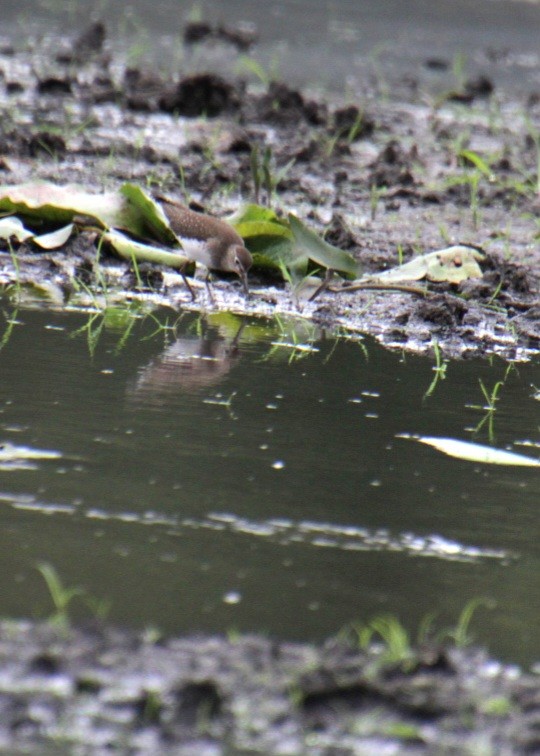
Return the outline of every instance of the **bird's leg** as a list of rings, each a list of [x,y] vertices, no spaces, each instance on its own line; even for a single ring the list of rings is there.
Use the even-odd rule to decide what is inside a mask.
[[[193,302],[196,298],[196,295],[190,283],[189,282],[185,273],[185,270],[189,262],[188,260],[179,268],[179,272],[185,284],[191,295]]]
[[[211,303],[214,307],[216,306],[216,302],[211,286],[211,275],[210,270],[207,270],[207,273],[205,277],[205,283],[209,298]]]

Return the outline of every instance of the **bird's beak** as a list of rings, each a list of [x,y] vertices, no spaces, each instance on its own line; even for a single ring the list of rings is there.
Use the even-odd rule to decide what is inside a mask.
[[[239,274],[242,284],[246,297],[249,297],[250,292],[249,291],[247,272],[244,268]]]

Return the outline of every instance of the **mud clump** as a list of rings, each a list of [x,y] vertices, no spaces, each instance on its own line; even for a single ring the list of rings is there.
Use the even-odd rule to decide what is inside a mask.
[[[256,27],[252,24],[240,24],[236,26],[225,25],[221,24],[215,27],[205,21],[189,22],[184,28],[184,40],[186,44],[191,45],[202,43],[207,43],[224,42],[232,45],[242,52],[249,50],[258,41],[258,33]]]
[[[209,117],[215,117],[225,112],[235,111],[239,105],[239,98],[235,87],[216,74],[201,74],[184,78],[178,85],[161,96],[159,100],[159,105],[162,110],[191,118],[205,115]]]

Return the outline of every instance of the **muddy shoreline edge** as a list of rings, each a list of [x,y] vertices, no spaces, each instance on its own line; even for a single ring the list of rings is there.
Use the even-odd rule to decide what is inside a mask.
[[[540,342],[540,271],[538,165],[540,118],[540,96],[534,90],[517,100],[495,86],[498,61],[493,62],[493,74],[457,82],[454,89],[444,89],[427,57],[424,69],[404,73],[399,80],[381,82],[359,71],[359,92],[346,98],[313,96],[276,81],[256,82],[209,73],[167,73],[128,64],[107,45],[107,27],[97,22],[71,44],[37,39],[25,50],[2,44],[0,53],[0,105],[3,115],[0,137],[0,182],[6,186],[38,181],[79,185],[96,193],[130,180],[150,191],[177,197],[199,209],[225,217],[255,198],[281,212],[294,211],[333,244],[352,254],[368,274],[375,274],[417,255],[457,243],[481,245],[488,255],[482,277],[458,284],[430,283],[427,299],[391,292],[323,293],[314,303],[298,303],[288,287],[255,271],[250,275],[253,295],[246,301],[233,281],[221,281],[213,303],[202,289],[194,304],[180,276],[149,264],[135,275],[130,265],[103,254],[96,264],[96,240],[80,236],[59,253],[44,253],[24,244],[17,251],[18,267],[4,241],[0,255],[0,284],[53,286],[65,303],[84,302],[79,283],[99,294],[105,280],[116,302],[141,300],[149,306],[230,311],[262,318],[280,314],[300,315],[329,330],[371,334],[387,347],[419,353],[431,353],[434,342],[447,358],[498,354],[509,360],[529,360],[537,353]],[[253,150],[268,161],[258,179],[253,168]],[[186,46],[195,44],[186,33]]]

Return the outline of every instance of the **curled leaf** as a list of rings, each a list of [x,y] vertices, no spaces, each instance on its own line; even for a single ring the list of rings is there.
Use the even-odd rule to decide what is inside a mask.
[[[102,237],[104,241],[111,245],[118,254],[125,259],[132,260],[155,263],[178,269],[184,267],[188,261],[186,257],[176,252],[169,252],[159,247],[135,241],[118,231],[112,230],[103,233]]]
[[[0,219],[0,238],[7,239],[15,238],[17,241],[22,242],[30,240],[37,245],[44,249],[55,249],[64,245],[70,236],[73,230],[73,223],[46,234],[38,235],[26,228],[20,218],[13,216],[4,218]]]
[[[351,255],[336,247],[327,243],[313,231],[305,226],[294,214],[290,213],[288,217],[291,230],[294,236],[295,245],[298,255],[307,257],[319,266],[340,272],[356,278],[359,271],[358,264]]]
[[[133,210],[132,216],[137,215],[139,219],[138,224],[141,223],[147,228],[151,237],[161,242],[170,246],[178,246],[178,240],[175,234],[172,230],[168,219],[160,204],[151,197],[137,185],[128,182],[123,184],[120,189],[120,193],[126,200]],[[127,228],[134,233],[136,233],[136,228],[131,229]]]
[[[19,218],[11,216],[0,219],[0,238],[7,240],[14,238],[18,241],[21,242],[33,237],[33,233],[24,227],[23,223]]]
[[[70,237],[74,227],[73,222],[50,233],[32,237],[32,242],[44,249],[56,249],[62,247]]]
[[[491,464],[536,467],[540,467],[540,460],[504,450],[494,448],[489,446],[449,438],[418,436],[399,433],[398,438],[411,439],[430,446],[450,456],[467,461]]]
[[[425,278],[431,281],[445,281],[449,283],[458,283],[466,279],[483,276],[479,263],[485,259],[485,254],[476,248],[463,245],[455,245],[447,248],[419,256],[404,264],[390,269],[370,278],[387,282],[410,281],[416,281]]]

